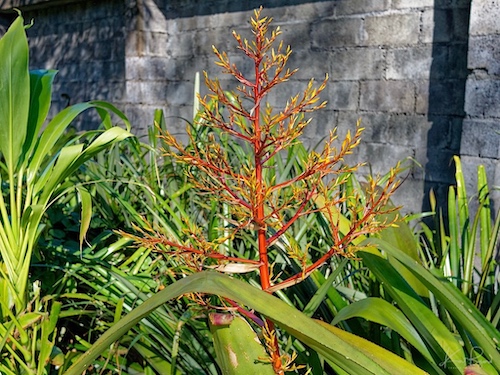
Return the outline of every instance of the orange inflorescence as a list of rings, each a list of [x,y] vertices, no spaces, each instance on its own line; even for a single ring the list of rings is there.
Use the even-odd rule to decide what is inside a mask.
[[[259,270],[261,287],[270,293],[299,283],[334,256],[353,256],[358,248],[356,239],[376,232],[395,224],[395,215],[388,215],[394,210],[389,204],[389,199],[399,185],[396,168],[380,187],[377,179],[368,180],[363,192],[346,192],[341,189],[347,178],[359,166],[347,167],[344,160],[359,145],[363,129],[358,122],[354,134],[348,133],[340,143],[336,131],[332,131],[322,150],[310,152],[297,173],[280,180],[266,177],[266,170],[274,168],[275,160],[296,143],[310,121],[304,115],[323,108],[327,102],[320,102],[320,95],[325,88],[328,77],[316,87],[312,79],[302,92],[290,98],[281,110],[276,111],[266,101],[269,93],[279,85],[289,80],[297,71],[288,69],[286,65],[292,51],[276,40],[282,32],[277,28],[269,32],[271,19],[261,15],[261,10],[256,10],[251,22],[254,40],[248,41],[234,31],[233,35],[240,49],[253,63],[252,75],[245,75],[230,60],[227,54],[214,49],[218,65],[238,82],[235,92],[226,92],[217,79],[211,80],[205,72],[205,82],[210,94],[199,99],[202,110],[195,125],[209,130],[205,140],[196,139],[189,131],[190,143],[184,147],[171,133],[165,132],[162,136],[169,149],[166,154],[187,165],[188,176],[199,192],[213,198],[226,207],[224,233],[220,238],[208,239],[203,228],[194,228],[188,225],[182,241],[170,239],[152,229],[136,240],[146,246],[157,248],[161,245],[162,251],[185,260],[184,264],[196,271],[208,267],[220,270],[236,270],[226,265],[235,263],[245,270]],[[273,267],[268,258],[270,249],[303,216],[322,213],[330,224],[330,235],[333,243],[318,259],[311,259],[308,250],[291,245],[287,252],[288,256],[298,261],[302,266],[301,272],[284,280],[272,274]],[[272,322],[266,322],[266,339],[272,363],[278,374],[291,367],[291,361],[280,354],[277,337]],[[225,246],[227,242],[252,232],[258,248],[254,260],[231,254]],[[244,160],[233,160],[226,142],[229,138],[245,146],[249,153]],[[341,228],[341,215],[348,215],[348,228]]]

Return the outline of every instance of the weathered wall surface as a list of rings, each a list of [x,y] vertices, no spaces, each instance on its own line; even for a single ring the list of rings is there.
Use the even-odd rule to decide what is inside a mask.
[[[300,67],[299,72],[278,94],[268,99],[278,106],[292,94],[302,91],[309,78],[319,81],[327,74],[332,78],[324,97],[329,103],[326,109],[316,115],[304,137],[310,145],[316,144],[335,126],[341,134],[353,128],[359,117],[366,128],[363,142],[354,158],[359,161],[369,161],[374,172],[385,172],[399,160],[413,156],[423,167],[412,167],[397,200],[411,211],[419,210],[425,201],[424,195],[432,186],[444,197],[447,185],[453,182],[452,156],[468,146],[478,121],[493,132],[498,120],[498,72],[485,74],[484,67],[498,59],[498,2],[473,0],[473,22],[469,39],[470,0],[376,0],[372,1],[344,0],[325,1],[285,0],[242,1],[220,0],[125,0],[77,1],[64,5],[55,1],[10,0],[8,4],[0,0],[3,10],[21,1],[27,4],[25,16],[36,19],[30,33],[33,67],[51,67],[61,70],[57,80],[59,87],[53,99],[62,107],[69,96],[72,102],[97,98],[110,100],[126,111],[138,132],[150,122],[155,108],[165,108],[170,127],[181,134],[185,123],[181,118],[192,118],[194,72],[206,70],[211,76],[220,76],[220,70],[213,64],[212,43],[230,55],[243,71],[252,71],[247,61],[237,53],[231,33],[234,29],[250,38],[249,20],[254,8],[262,4],[265,14],[274,18],[274,25],[282,27],[284,41],[293,47],[290,68]],[[465,96],[477,91],[478,95],[487,95],[490,106],[479,115],[472,109],[477,107]],[[466,152],[472,163],[492,156]],[[492,54],[488,55],[475,42],[480,40],[483,46],[491,45]],[[481,11],[487,13],[488,22],[482,23]],[[470,68],[478,71],[468,76],[467,54]],[[233,82],[220,77],[230,88]],[[5,15],[0,27],[7,23]]]
[[[463,132],[461,146],[462,161],[469,179],[467,188],[474,193],[476,186],[476,169],[478,164],[485,165],[490,183],[496,186],[500,185],[500,36],[500,0],[473,0],[471,9],[468,64],[469,74],[467,78],[465,108],[466,115]],[[498,202],[499,191],[492,191]]]

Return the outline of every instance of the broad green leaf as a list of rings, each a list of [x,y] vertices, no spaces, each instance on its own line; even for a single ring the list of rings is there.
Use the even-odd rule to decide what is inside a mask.
[[[186,293],[206,293],[224,296],[262,313],[283,329],[316,351],[325,358],[335,363],[347,372],[358,375],[371,374],[376,375],[391,374],[391,360],[384,356],[375,360],[362,352],[362,348],[356,346],[334,334],[283,301],[244,282],[213,272],[200,272],[182,279],[170,285],[144,302],[124,317],[101,336],[84,355],[83,355],[67,370],[66,375],[80,375],[110,344],[118,339],[142,319],[158,307],[172,299]],[[418,368],[408,363],[399,373],[417,374],[422,373]]]
[[[410,375],[425,374],[427,373],[413,366],[408,362],[402,358],[391,352],[363,338],[346,331],[340,329],[323,321],[316,320],[320,325],[326,328],[344,341],[349,343],[362,351],[366,355],[382,366],[391,374],[406,375],[404,374]]]
[[[40,198],[41,204],[45,205],[48,201],[61,181],[69,175],[68,171],[71,170],[73,165],[82,153],[84,145],[82,144],[77,144],[64,147],[61,151],[53,168],[47,175],[48,179],[38,186],[35,191],[41,190],[42,194]]]
[[[3,155],[10,174],[13,175],[21,153],[26,135],[30,98],[30,82],[28,68],[28,45],[23,23],[23,19],[20,15],[12,24],[0,41],[0,151]]]
[[[331,324],[335,325],[339,322],[354,317],[360,317],[387,327],[399,334],[418,350],[422,355],[432,363],[433,359],[431,354],[425,345],[420,336],[413,326],[403,313],[390,303],[380,298],[369,297],[355,302],[345,307],[337,314]]]
[[[412,231],[407,223],[401,220],[395,226],[386,228],[378,235],[383,239],[394,246],[399,248],[415,260],[420,262],[417,245],[417,242]],[[397,262],[392,265],[405,277],[405,279],[418,294],[423,297],[428,297],[428,291],[423,284],[408,271]],[[390,221],[394,220],[396,214],[394,213],[389,215],[385,215],[383,219]]]
[[[234,316],[228,324],[214,324],[210,319],[210,330],[212,334],[218,363],[224,375],[255,374],[264,374],[276,375],[270,362],[265,362],[262,360],[269,357],[264,347],[254,331],[246,320],[238,316]],[[230,316],[230,314],[222,314],[214,313],[211,316],[219,315]]]
[[[30,73],[30,97],[29,114],[26,139],[23,150],[24,156],[28,158],[37,140],[42,126],[46,119],[50,107],[52,91],[52,84],[57,71],[53,70],[32,70]]]
[[[126,118],[120,111],[110,104],[103,104],[103,102],[87,102],[76,104],[66,108],[57,114],[49,123],[43,132],[34,150],[32,158],[28,166],[28,179],[32,180],[39,171],[43,162],[50,154],[54,146],[64,133],[72,121],[79,115],[85,111],[95,107],[108,109],[120,117]],[[132,135],[127,131],[118,127],[122,132],[114,130],[111,133],[115,135],[118,139],[125,139],[124,134]],[[127,129],[130,125],[128,121],[124,119]],[[90,158],[93,154],[92,148],[89,152]],[[96,147],[98,150],[103,148]],[[122,134],[117,134],[119,132]]]

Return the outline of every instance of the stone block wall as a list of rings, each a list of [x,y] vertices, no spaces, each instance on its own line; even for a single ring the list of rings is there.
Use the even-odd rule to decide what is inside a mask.
[[[472,4],[470,22],[469,51],[468,65],[469,73],[466,84],[465,116],[461,146],[462,162],[468,178],[467,187],[470,193],[474,193],[476,189],[476,171],[478,163],[485,165],[490,184],[500,186],[500,36],[500,0],[474,0]],[[498,202],[500,195],[498,191],[491,192]]]
[[[338,127],[340,135],[353,128],[359,118],[366,129],[363,141],[352,161],[368,161],[371,171],[385,173],[398,161],[408,157],[415,159],[422,166],[412,165],[396,202],[405,205],[407,211],[419,211],[426,202],[425,194],[431,188],[437,189],[441,200],[445,199],[446,187],[453,182],[452,155],[460,153],[479,124],[494,131],[499,104],[497,76],[498,36],[496,16],[500,16],[497,1],[472,0],[472,21],[471,32],[469,37],[470,0],[330,0],[263,0],[256,5],[255,1],[207,0],[127,0],[77,1],[64,5],[56,0],[16,0],[23,3],[26,17],[35,18],[35,25],[29,32],[35,58],[31,64],[59,69],[58,88],[54,97],[60,108],[68,97],[73,101],[99,98],[112,101],[126,112],[138,133],[152,121],[154,108],[164,108],[170,128],[182,136],[186,118],[191,119],[195,72],[207,71],[210,76],[218,76],[230,89],[235,83],[223,76],[215,65],[211,45],[227,53],[246,72],[252,72],[248,60],[238,54],[230,31],[236,30],[250,39],[249,19],[255,7],[262,3],[265,15],[273,17],[275,26],[280,26],[284,42],[292,47],[291,68],[300,67],[299,73],[268,100],[279,108],[291,94],[302,91],[310,77],[320,82],[328,73],[330,82],[323,98],[329,101],[327,108],[314,116],[313,124],[305,131],[304,138],[311,147],[321,141],[333,127]],[[474,92],[485,97],[480,115],[472,110],[478,106],[468,97]],[[491,155],[476,155],[468,151],[475,162]],[[7,13],[0,17],[0,28],[6,23]],[[0,9],[9,9],[0,2]]]

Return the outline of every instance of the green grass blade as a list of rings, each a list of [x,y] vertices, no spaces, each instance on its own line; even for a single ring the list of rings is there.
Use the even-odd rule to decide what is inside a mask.
[[[461,287],[462,268],[461,263],[462,254],[461,253],[460,234],[457,211],[456,193],[454,187],[450,187],[448,194],[448,215],[449,221],[450,243],[449,253],[450,267],[449,266],[451,272],[448,276],[452,277],[452,281],[457,287]]]
[[[480,216],[480,247],[482,264],[484,265],[487,261],[488,248],[491,236],[491,207],[490,196],[486,173],[484,166],[480,165],[477,172],[477,182]]]
[[[304,315],[311,317],[315,312],[324,300],[333,284],[336,279],[343,270],[343,269],[347,263],[347,259],[345,257],[341,262],[326,280],[322,284],[314,295],[309,301],[303,311]]]

